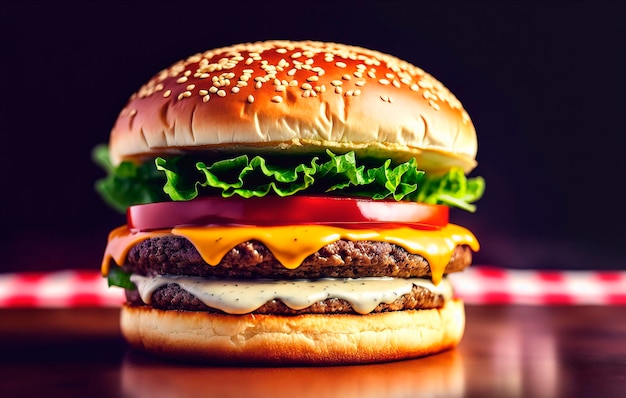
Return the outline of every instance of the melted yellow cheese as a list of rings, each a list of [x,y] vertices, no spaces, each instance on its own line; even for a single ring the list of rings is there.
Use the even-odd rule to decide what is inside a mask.
[[[267,247],[281,264],[290,269],[297,268],[305,258],[314,253],[326,245],[341,239],[353,241],[378,241],[391,243],[402,247],[410,253],[421,255],[430,263],[432,281],[436,284],[440,281],[456,245],[469,245],[473,251],[479,251],[479,243],[470,231],[458,225],[449,224],[441,229],[423,230],[409,228],[351,229],[319,225],[299,225],[266,227],[246,226],[202,226],[176,227],[172,229],[147,232],[132,232],[125,226],[115,229],[110,235],[102,264],[102,274],[107,275],[111,258],[119,265],[124,263],[130,248],[146,239],[170,234],[185,237],[194,245],[204,260],[211,265],[217,265],[226,254],[237,244],[252,240],[259,241]]]

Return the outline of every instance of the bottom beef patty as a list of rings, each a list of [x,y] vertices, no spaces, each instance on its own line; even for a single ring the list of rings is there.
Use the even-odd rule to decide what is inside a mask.
[[[155,290],[150,305],[155,308],[165,310],[179,310],[213,312],[221,313],[222,311],[209,307],[192,294],[180,288],[177,284],[172,283]],[[331,298],[315,303],[309,307],[298,310],[291,309],[279,300],[271,300],[251,313],[255,314],[295,315],[306,314],[341,314],[356,313],[348,301],[336,298]],[[441,295],[435,294],[422,286],[413,286],[412,291],[400,297],[390,304],[380,303],[372,312],[383,312],[416,309],[424,309],[437,308],[443,305],[444,299]],[[145,305],[136,290],[127,290],[126,295],[128,302],[134,305]]]

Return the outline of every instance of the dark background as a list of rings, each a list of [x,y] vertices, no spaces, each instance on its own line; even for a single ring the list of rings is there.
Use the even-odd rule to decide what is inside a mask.
[[[341,2],[278,2],[266,1],[111,3],[21,2],[0,4],[0,51],[1,213],[2,229],[0,271],[35,270],[62,268],[98,268],[108,230],[123,223],[125,218],[106,207],[93,190],[94,181],[104,175],[90,160],[91,147],[106,141],[115,118],[129,96],[155,73],[192,53],[239,42],[272,39],[310,39],[341,42],[380,50],[412,62],[439,78],[463,103],[473,120],[479,135],[479,166],[473,174],[485,176],[488,189],[475,214],[455,212],[452,219],[473,229],[483,245],[475,263],[514,267],[626,269],[624,193],[625,169],[625,7],[619,2]]]

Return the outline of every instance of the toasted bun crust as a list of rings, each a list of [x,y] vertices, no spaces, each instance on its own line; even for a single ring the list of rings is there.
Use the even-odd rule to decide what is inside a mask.
[[[459,101],[441,83],[419,68],[392,56],[357,47],[332,43],[271,41],[236,45],[194,55],[157,74],[134,94],[120,114],[111,133],[110,152],[114,165],[123,160],[193,150],[212,150],[240,152],[261,152],[287,150],[308,153],[320,152],[328,148],[339,153],[353,150],[360,154],[403,161],[415,156],[421,169],[433,172],[444,171],[454,166],[461,167],[468,172],[476,166],[477,138],[472,122]]]
[[[454,347],[462,339],[465,323],[464,306],[461,300],[450,300],[442,309],[400,311],[366,315],[309,315],[285,317],[269,315],[245,315],[239,316],[193,312],[162,311],[148,307],[123,306],[121,314],[121,327],[124,336],[133,347],[160,356],[178,359],[241,364],[295,364],[320,365],[381,362],[418,357],[439,352]]]

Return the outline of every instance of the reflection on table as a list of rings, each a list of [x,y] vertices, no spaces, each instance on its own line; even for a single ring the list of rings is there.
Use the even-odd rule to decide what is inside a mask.
[[[3,396],[26,396],[49,395],[51,391],[71,396],[179,397],[183,396],[254,397],[433,397],[530,397],[623,396],[626,389],[626,306],[467,306],[467,334],[459,347],[441,354],[414,360],[359,366],[282,368],[278,367],[227,367],[169,362],[129,350],[119,334],[117,309],[29,310],[0,310],[0,371],[3,375],[0,385]]]

